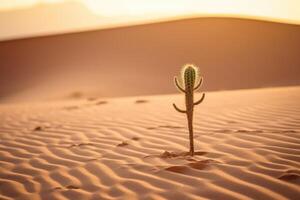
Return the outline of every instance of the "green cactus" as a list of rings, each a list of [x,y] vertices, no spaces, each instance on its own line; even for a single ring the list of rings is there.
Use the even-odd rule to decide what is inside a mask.
[[[194,65],[190,64],[186,64],[182,69],[181,74],[181,82],[182,84],[179,83],[177,77],[174,77],[175,84],[179,91],[183,92],[185,95],[186,110],[179,109],[173,102],[174,109],[175,108],[178,112],[183,113],[187,114],[188,126],[189,133],[190,147],[190,155],[193,156],[194,154],[193,130],[193,114],[194,106],[199,104],[203,101],[205,97],[205,93],[203,93],[201,99],[195,102],[194,101],[194,91],[195,91],[200,88],[203,78],[199,76],[198,69],[199,68]]]

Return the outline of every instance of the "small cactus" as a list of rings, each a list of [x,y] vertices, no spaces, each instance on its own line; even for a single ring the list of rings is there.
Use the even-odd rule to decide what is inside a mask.
[[[194,154],[193,130],[193,114],[194,106],[199,104],[203,101],[205,97],[205,93],[203,93],[201,99],[195,102],[194,101],[194,91],[195,91],[200,88],[203,78],[199,76],[198,67],[195,67],[197,66],[191,64],[187,64],[182,68],[181,75],[181,85],[175,75],[174,80],[175,84],[179,91],[183,92],[185,95],[186,110],[179,109],[173,102],[174,109],[175,108],[178,112],[183,113],[187,114],[188,126],[189,133],[190,147],[190,155],[193,156]]]

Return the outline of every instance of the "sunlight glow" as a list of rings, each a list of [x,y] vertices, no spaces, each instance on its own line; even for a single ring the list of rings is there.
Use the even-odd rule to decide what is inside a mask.
[[[7,10],[20,9],[29,7],[34,6],[38,4],[46,3],[44,4],[57,3],[63,2],[66,0],[1,0],[0,3],[0,10]]]
[[[116,0],[103,1],[95,0],[81,0],[85,5],[96,14],[112,17],[113,16],[151,16],[156,17],[160,16],[163,17],[193,16],[242,16],[257,18],[265,18],[271,20],[279,21],[284,20],[288,22],[300,22],[300,0],[284,0],[286,1],[278,0],[128,0],[124,1]]]
[[[56,34],[80,31],[95,30],[150,23],[189,18],[204,17],[227,17],[253,19],[295,24],[300,24],[300,0],[0,0],[0,41],[18,38],[31,37],[42,35]]]
[[[67,2],[77,2],[81,3],[91,10],[95,14],[106,17],[145,17],[149,18],[153,17],[155,19],[162,17],[173,17],[196,16],[236,16],[258,18],[263,18],[275,21],[282,21],[296,23],[300,23],[300,0],[220,0],[0,0],[0,10],[7,10],[25,8],[39,4],[43,4]]]

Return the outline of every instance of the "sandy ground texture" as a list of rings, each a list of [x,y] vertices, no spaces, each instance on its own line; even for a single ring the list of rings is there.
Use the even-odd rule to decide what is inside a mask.
[[[90,99],[71,101],[38,103],[32,104],[4,104],[0,106],[0,199],[135,199],[287,199],[300,199],[300,87],[209,92],[203,103],[195,108],[195,138],[196,156],[191,157],[186,154],[188,147],[188,136],[185,116],[172,108],[173,101],[183,109],[183,95],[174,95],[153,96],[107,99]]]

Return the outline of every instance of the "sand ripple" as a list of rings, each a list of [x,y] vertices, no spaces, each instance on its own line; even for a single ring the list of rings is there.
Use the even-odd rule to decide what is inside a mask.
[[[176,95],[149,97],[144,97],[139,100],[132,98],[110,99],[98,102],[88,101],[80,101],[0,106],[0,199],[202,199],[300,199],[300,87],[264,89],[208,93],[206,101],[195,110],[195,146],[197,150],[196,156],[190,157],[186,152],[188,148],[188,138],[185,117],[172,109],[171,103],[175,101],[179,103],[183,100],[182,96]]]

